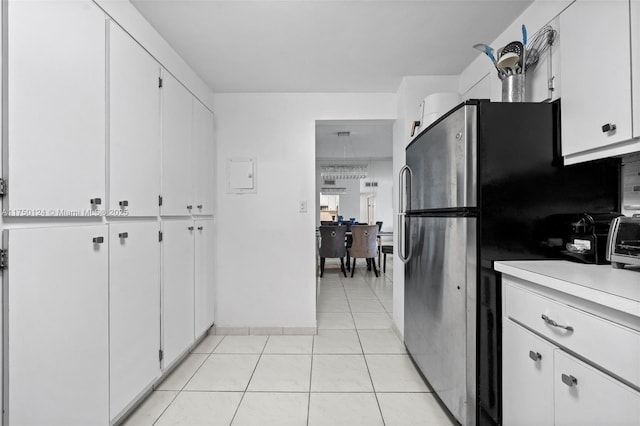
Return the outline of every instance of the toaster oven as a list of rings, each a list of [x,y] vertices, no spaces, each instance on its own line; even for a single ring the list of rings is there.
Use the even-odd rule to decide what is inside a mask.
[[[622,268],[626,265],[640,265],[640,215],[634,215],[634,217],[626,217],[622,216],[614,219],[609,230],[607,242],[607,258],[615,268]]]

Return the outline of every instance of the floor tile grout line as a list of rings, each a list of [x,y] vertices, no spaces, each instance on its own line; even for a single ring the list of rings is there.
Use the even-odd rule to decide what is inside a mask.
[[[378,397],[375,384],[374,383],[368,363],[360,335],[360,330],[356,327],[356,331],[363,355],[363,357],[371,383],[374,395],[383,424],[383,426],[386,424],[382,411]],[[355,324],[355,318],[354,321]]]
[[[260,353],[258,359],[250,377],[240,399],[229,424],[231,426],[236,417],[240,407],[242,403],[247,392],[247,390],[256,371],[261,359],[265,349],[271,336],[267,336],[267,337]]]
[[[212,349],[207,355],[203,361],[194,372],[188,379],[182,387],[183,388],[179,389],[174,397],[170,402],[164,409],[152,424],[152,426],[155,426],[156,424],[166,411],[173,403],[183,391],[186,386],[207,361],[213,353],[213,352],[225,338],[224,335],[220,340]],[[180,363],[181,364],[185,361],[188,356],[193,355],[193,353],[189,353]],[[172,373],[176,371],[180,366],[179,364]]]
[[[309,378],[309,389],[307,405],[307,414],[306,425],[309,426],[310,406],[311,392],[311,388],[313,376],[313,364],[314,358],[315,342],[317,334],[315,335],[314,335],[312,340],[311,355],[311,364]]]

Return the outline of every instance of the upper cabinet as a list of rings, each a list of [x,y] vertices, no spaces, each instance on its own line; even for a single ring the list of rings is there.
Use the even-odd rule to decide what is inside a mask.
[[[640,142],[632,139],[631,60],[629,0],[597,1],[578,0],[560,15],[562,64],[561,69],[562,93],[562,150],[567,164],[632,152],[640,149]],[[606,28],[606,31],[596,31],[595,28]]]
[[[200,215],[212,215],[214,212],[214,205],[215,156],[214,133],[214,122],[213,113],[204,106],[204,105],[194,98],[193,103],[193,169],[195,173],[194,198],[193,214]]]
[[[105,185],[105,14],[91,2],[46,2],[12,1],[7,3],[7,86],[8,115],[4,177],[11,184],[3,207],[11,215],[38,215],[59,216],[104,208]]]
[[[630,5],[631,21],[631,64],[632,74],[633,126],[632,124],[634,138],[640,137],[640,0],[631,0]]]
[[[160,179],[160,65],[133,39],[116,24],[111,21],[109,29],[109,205],[110,213],[132,216],[157,216],[159,211]]]
[[[561,74],[562,86],[562,150],[567,162],[573,162],[572,157],[578,154],[591,152],[591,158],[607,157],[609,153],[595,152],[629,140],[632,136],[630,38],[629,13],[629,1],[615,0],[613,1],[577,1],[560,15],[562,62]],[[595,28],[606,28],[606,31],[596,31]]]
[[[190,92],[175,79],[172,75],[165,71],[163,75],[162,100],[162,200],[161,214],[167,216],[190,215],[193,209],[193,174],[191,161],[192,155],[192,120],[193,98]]]

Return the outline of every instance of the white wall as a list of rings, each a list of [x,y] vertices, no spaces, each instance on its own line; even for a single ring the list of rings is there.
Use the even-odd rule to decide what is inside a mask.
[[[315,120],[396,119],[396,98],[394,94],[220,94],[213,97],[217,132],[218,206],[218,220],[217,291],[216,325],[226,327],[316,327],[315,289],[316,282],[315,233],[316,189],[315,158]],[[257,194],[235,195],[225,193],[224,165],[228,157],[255,157],[257,161]],[[307,200],[308,213],[298,213],[300,200]]]
[[[421,101],[430,94],[441,92],[456,92],[459,87],[459,76],[412,76],[403,78],[397,94],[397,102],[398,120],[394,123],[393,138],[393,179],[396,180],[400,169],[405,163],[405,149],[410,141],[410,134],[412,122],[418,119],[418,108]],[[398,187],[395,183],[392,199],[394,210],[394,253],[393,260],[394,264],[393,273],[393,321],[397,331],[401,336],[404,332],[404,265],[397,256],[398,225],[397,221],[398,203]]]
[[[393,164],[392,159],[379,159],[369,161],[369,172],[373,178],[364,180],[360,182],[360,191],[362,196],[360,202],[360,217],[362,222],[366,221],[367,215],[367,197],[371,195],[375,195],[376,199],[375,218],[374,222],[383,221],[382,231],[393,231],[393,216],[394,218],[392,198],[394,181],[393,174]],[[366,187],[366,183],[370,180],[378,182],[378,187]],[[392,139],[388,143],[393,144]]]

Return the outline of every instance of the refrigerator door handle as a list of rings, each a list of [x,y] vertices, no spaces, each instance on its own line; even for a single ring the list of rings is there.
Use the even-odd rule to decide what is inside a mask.
[[[405,226],[404,191],[405,187],[408,195],[407,202],[407,206],[410,210],[411,183],[412,177],[412,171],[408,165],[404,165],[399,172],[399,183],[398,190],[399,194],[398,221],[398,235],[397,242],[398,246],[397,248],[398,256],[403,263],[407,263],[411,256],[411,250],[410,245],[406,257],[404,254]],[[406,174],[406,188],[403,184],[405,181],[403,178]]]

